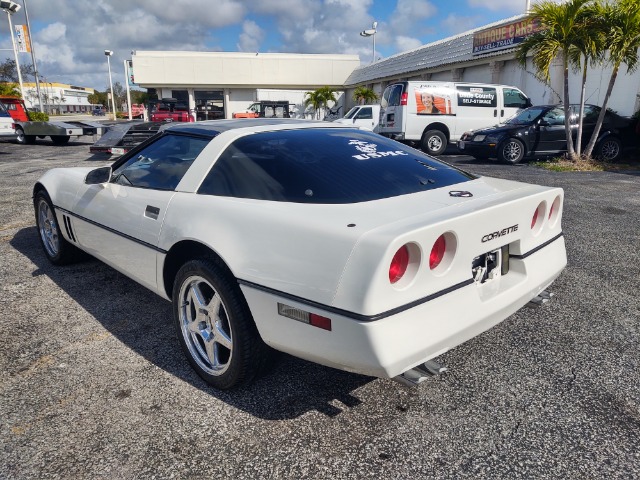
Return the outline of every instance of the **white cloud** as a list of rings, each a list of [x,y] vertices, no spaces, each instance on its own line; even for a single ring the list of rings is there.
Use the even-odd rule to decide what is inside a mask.
[[[395,44],[398,51],[405,51],[414,49],[419,47],[423,45],[423,43],[420,39],[404,36],[398,36],[395,40]]]
[[[264,31],[253,21],[248,20],[243,23],[243,31],[239,38],[238,49],[239,51],[248,52],[256,52],[260,51],[260,45],[264,37]]]

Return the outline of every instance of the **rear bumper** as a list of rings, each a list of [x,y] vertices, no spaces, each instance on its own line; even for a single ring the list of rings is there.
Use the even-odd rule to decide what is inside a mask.
[[[556,279],[566,265],[565,238],[560,238],[525,258],[511,258],[509,274],[483,284],[470,284],[410,309],[376,321],[362,322],[285,298],[245,285],[241,286],[263,340],[272,347],[298,357],[343,370],[385,378],[392,378],[453,348],[489,329],[520,309]],[[277,302],[331,318],[332,330],[326,331],[277,315]]]

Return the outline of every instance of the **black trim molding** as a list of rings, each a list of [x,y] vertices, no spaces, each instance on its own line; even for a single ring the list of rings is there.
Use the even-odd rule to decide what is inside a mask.
[[[333,313],[355,320],[363,322],[370,322],[386,318],[410,309],[454,291],[474,283],[473,279],[468,279],[453,286],[396,308],[374,315],[364,315],[333,307],[309,300],[255,283],[238,279],[238,283],[242,285],[300,303],[320,309],[327,312]]]
[[[149,243],[114,229],[106,226],[87,218],[74,213],[58,206],[54,206],[54,208],[71,216],[114,234],[146,247],[151,249],[155,251],[166,255],[167,251]]]
[[[561,233],[549,240],[529,251],[525,253],[520,255],[510,254],[510,257],[513,258],[520,259],[524,259],[533,254],[544,248],[550,244],[554,242],[560,238],[564,236],[562,232]]]

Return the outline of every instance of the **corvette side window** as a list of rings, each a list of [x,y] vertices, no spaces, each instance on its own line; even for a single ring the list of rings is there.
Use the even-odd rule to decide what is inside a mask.
[[[209,139],[179,135],[167,134],[138,152],[126,162],[114,171],[113,182],[124,185],[161,190],[174,190],[192,163],[209,141]]]

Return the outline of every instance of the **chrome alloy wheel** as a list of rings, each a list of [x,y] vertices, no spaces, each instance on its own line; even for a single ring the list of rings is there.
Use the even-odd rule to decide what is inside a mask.
[[[60,242],[56,219],[53,212],[44,198],[40,198],[38,205],[38,226],[40,235],[45,249],[50,257],[55,257],[58,255],[60,248]]]
[[[603,144],[600,147],[600,155],[605,161],[609,161],[615,159],[619,156],[620,152],[620,146],[617,140],[604,140]]]
[[[227,310],[219,294],[207,280],[199,276],[191,276],[184,281],[181,287],[179,296],[180,306],[179,316],[181,331],[190,354],[194,361],[208,374],[215,376],[223,375],[229,367],[233,352],[233,340]]]
[[[509,141],[504,145],[503,150],[503,155],[507,161],[512,162],[519,160],[522,154],[522,148],[520,143],[515,141]]]

